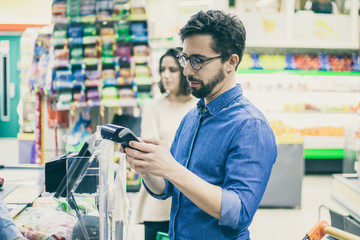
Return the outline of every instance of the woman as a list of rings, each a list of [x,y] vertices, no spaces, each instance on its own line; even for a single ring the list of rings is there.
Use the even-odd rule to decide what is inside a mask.
[[[181,48],[176,49],[169,49],[160,59],[159,69],[161,78],[159,84],[160,91],[165,94],[161,98],[151,100],[145,104],[142,115],[141,132],[141,138],[148,138],[156,137],[162,139],[170,147],[178,127],[182,119],[188,111],[196,106],[197,100],[190,93],[190,89],[183,73],[183,69],[175,57],[181,53]],[[154,240],[158,231],[163,232],[168,232],[170,215],[171,199],[163,200],[158,200],[150,196],[146,191],[143,186],[139,193],[137,204],[135,205],[133,218],[136,223],[144,223],[145,229],[145,240]]]

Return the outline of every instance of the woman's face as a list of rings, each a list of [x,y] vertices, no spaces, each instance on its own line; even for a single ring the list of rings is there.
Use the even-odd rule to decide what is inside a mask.
[[[175,58],[174,58],[170,56],[166,56],[162,59],[160,71],[161,80],[166,91],[169,91],[170,93],[177,94],[179,91],[181,73]]]

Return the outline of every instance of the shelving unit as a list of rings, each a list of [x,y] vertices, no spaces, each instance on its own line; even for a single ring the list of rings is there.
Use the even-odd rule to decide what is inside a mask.
[[[147,26],[146,5],[140,1],[89,1],[85,2],[73,1],[57,2],[53,4],[53,14],[55,23],[53,37],[55,55],[54,68],[55,75],[54,88],[59,95],[57,110],[84,107],[136,107],[140,99],[151,97],[152,78],[151,78]],[[66,8],[66,13],[61,8],[64,4]]]
[[[279,138],[282,144],[302,141],[304,146],[305,172],[321,172],[321,169],[310,169],[313,162],[322,161],[316,167],[323,167],[324,172],[343,172],[342,160],[344,156],[345,140],[345,130],[350,122],[354,121],[359,117],[360,105],[359,99],[360,89],[360,84],[358,52],[359,47],[358,28],[358,19],[359,1],[351,0],[348,13],[338,14],[318,14],[300,9],[300,1],[275,1],[265,9],[257,6],[255,1],[236,0],[234,5],[228,9],[241,17],[247,30],[247,46],[245,55],[237,73],[237,79],[244,89],[244,93],[255,105],[261,109],[270,121],[280,121],[292,131],[298,133],[307,128],[329,128],[328,133],[322,132],[320,136],[308,136],[309,130],[301,140],[298,136],[292,137],[285,134]],[[302,61],[313,65],[309,66],[299,65],[295,60],[298,55]],[[340,60],[344,70],[339,71],[340,67],[332,65]],[[331,137],[332,133],[340,128],[340,132]],[[331,167],[332,163],[335,169],[326,169],[324,165]],[[329,163],[325,165],[323,160]]]
[[[323,49],[358,49],[358,18],[359,2],[356,0],[351,0],[349,6],[350,14],[316,14],[312,12],[296,9],[300,1],[295,0],[285,1],[279,1],[279,6],[273,7],[270,11],[256,6],[257,3],[245,0],[237,0],[234,7],[228,9],[240,15],[247,30],[248,39],[247,44],[248,47],[265,48],[290,48]],[[247,11],[246,7],[251,6],[257,12],[251,12]]]
[[[244,94],[257,106],[264,112],[270,122],[276,120],[294,128],[306,135],[303,138],[305,166],[305,172],[309,173],[320,172],[342,172],[343,168],[342,161],[344,157],[345,139],[345,131],[351,122],[356,121],[359,117],[360,104],[359,100],[360,86],[360,77],[351,72],[347,72],[342,77],[340,73],[324,75],[298,75],[288,71],[273,73],[257,73],[262,70],[257,70],[252,74],[245,74],[239,73],[237,77],[244,89]],[[313,133],[305,130],[310,128],[319,133]],[[318,81],[326,84],[320,84],[316,82]],[[332,164],[324,164],[325,161]],[[331,166],[327,168],[323,166]]]
[[[39,60],[34,58],[29,84],[41,101],[43,110],[41,115],[37,113],[38,124],[42,118],[41,133],[39,124],[35,127],[36,131],[38,151],[41,155],[43,163],[64,152],[65,144],[62,138],[68,134],[81,114],[90,114],[92,119],[92,131],[94,132],[97,125],[111,122],[115,114],[133,114],[142,104],[144,100],[152,97],[152,90],[153,80],[151,72],[151,65],[146,1],[140,0],[104,0],[100,1],[94,0],[85,1],[75,0],[54,0],[52,4],[52,24],[46,28],[46,32],[40,32],[37,37],[34,56],[38,56]],[[66,124],[60,123],[60,116],[67,119]],[[45,137],[40,142],[40,135]]]

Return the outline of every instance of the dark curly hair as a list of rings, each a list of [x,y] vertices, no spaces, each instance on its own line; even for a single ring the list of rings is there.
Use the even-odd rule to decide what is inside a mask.
[[[187,81],[185,76],[183,74],[183,68],[179,63],[176,56],[182,53],[182,48],[178,47],[179,48],[172,48],[167,50],[165,54],[161,57],[159,63],[159,73],[161,73],[162,72],[161,67],[162,62],[164,57],[169,56],[174,58],[175,62],[176,62],[180,72],[180,79],[179,90],[178,95],[183,95],[188,96],[190,93],[190,89]],[[162,82],[160,79],[159,86],[161,93],[165,93],[166,91]]]
[[[185,26],[181,29],[179,33],[181,41],[183,42],[185,38],[197,34],[203,34],[212,36],[213,42],[211,47],[215,52],[219,53],[224,56],[222,59],[223,62],[227,60],[232,54],[237,54],[239,57],[239,64],[241,61],[244,51],[245,47],[246,35],[246,31],[242,22],[236,15],[228,14],[222,11],[218,10],[209,10],[205,12],[201,11],[192,16]]]

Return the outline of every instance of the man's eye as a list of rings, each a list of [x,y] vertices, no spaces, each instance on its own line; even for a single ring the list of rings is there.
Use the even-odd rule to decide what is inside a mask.
[[[196,57],[192,57],[192,61],[197,64],[199,64],[203,61],[202,60]]]

